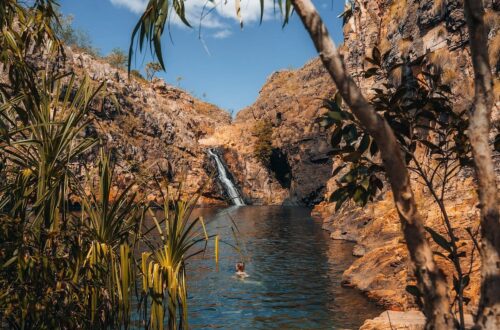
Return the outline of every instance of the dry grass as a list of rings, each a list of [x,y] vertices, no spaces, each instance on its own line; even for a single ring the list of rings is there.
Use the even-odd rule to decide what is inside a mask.
[[[428,58],[431,63],[435,65],[437,72],[441,77],[441,82],[445,84],[450,84],[454,82],[459,76],[457,72],[456,58],[452,55],[447,47],[443,47],[431,53]]]
[[[441,78],[441,82],[444,84],[448,85],[452,83],[458,76],[458,75],[455,69],[449,68],[442,70]]]
[[[401,85],[403,77],[403,70],[401,66],[399,66],[392,70],[391,71],[389,74],[390,80],[394,86],[398,86]]]
[[[438,38],[439,38],[443,37],[447,35],[447,30],[444,24],[442,25],[440,25],[437,29],[437,34]]]
[[[406,17],[407,7],[407,0],[394,0],[388,9],[384,25],[387,26],[387,31],[392,34],[397,28],[400,22]]]
[[[475,92],[474,91],[474,85],[472,79],[465,79],[461,88],[460,89],[460,96],[462,97],[469,102],[472,103],[472,101],[474,97]]]
[[[405,15],[407,4],[407,0],[394,0],[390,6],[389,8],[388,15],[388,19],[393,20],[396,18],[403,18]]]
[[[494,99],[496,102],[500,102],[500,79],[495,79],[494,82],[493,91]]]
[[[392,47],[392,45],[387,36],[382,36],[380,39],[380,41],[378,47],[382,55],[389,51]]]
[[[496,67],[500,57],[500,32],[498,32],[492,39],[490,42],[489,47],[489,59],[491,67]]]

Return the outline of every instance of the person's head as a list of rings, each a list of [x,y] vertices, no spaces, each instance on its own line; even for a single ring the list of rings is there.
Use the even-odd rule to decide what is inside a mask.
[[[236,271],[239,272],[244,272],[245,268],[245,264],[243,262],[240,262],[236,263]]]

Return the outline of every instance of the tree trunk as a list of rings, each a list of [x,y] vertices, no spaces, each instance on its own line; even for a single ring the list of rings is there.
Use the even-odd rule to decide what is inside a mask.
[[[423,311],[427,318],[426,329],[454,329],[454,319],[451,315],[447,284],[442,272],[434,262],[433,255],[426,237],[422,219],[417,210],[416,204],[410,184],[408,172],[400,149],[392,129],[382,117],[378,115],[363,95],[360,90],[344,67],[340,56],[327,30],[314,6],[310,0],[292,0],[295,10],[309,33],[325,67],[334,81],[342,97],[353,113],[376,142],[384,162],[385,170],[391,185],[395,202],[411,259],[414,265],[420,291],[423,295],[424,307]]]
[[[478,183],[478,192],[480,201],[481,217],[481,232],[482,236],[481,245],[482,276],[481,283],[481,294],[478,312],[476,319],[476,327],[483,329],[500,329],[500,230],[499,207],[500,203],[491,149],[489,143],[490,119],[494,101],[493,92],[493,82],[488,57],[487,37],[488,31],[483,19],[484,11],[483,2],[478,0],[464,0],[464,10],[469,31],[470,48],[475,76],[475,92],[474,103],[470,112],[469,137],[471,142]]]

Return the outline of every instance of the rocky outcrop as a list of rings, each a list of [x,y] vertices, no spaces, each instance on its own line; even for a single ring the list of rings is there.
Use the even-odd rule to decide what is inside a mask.
[[[66,52],[66,71],[75,71],[80,78],[86,73],[94,82],[106,82],[106,92],[93,103],[91,114],[94,120],[85,131],[85,136],[93,136],[99,139],[100,143],[80,161],[93,173],[99,146],[105,146],[116,163],[117,190],[122,189],[132,182],[136,182],[134,189],[140,191],[150,200],[157,200],[159,196],[153,178],[163,176],[167,178],[174,187],[183,181],[183,193],[189,195],[195,192],[208,180],[213,168],[207,166],[208,159],[203,146],[199,144],[199,140],[213,133],[216,127],[229,124],[231,119],[229,114],[213,105],[199,100],[180,89],[167,84],[162,80],[156,79],[151,82],[135,77],[129,78],[126,71],[114,68],[109,64],[84,53],[73,52],[68,48]],[[225,204],[224,198],[216,185],[207,185],[199,204]]]
[[[314,214],[322,218],[324,228],[330,231],[332,239],[344,239],[356,242],[353,253],[359,257],[343,274],[343,281],[345,285],[357,288],[365,292],[368,296],[382,305],[393,310],[405,310],[416,307],[413,296],[406,292],[406,285],[415,285],[415,279],[412,273],[409,261],[405,242],[400,229],[399,219],[392,200],[392,194],[389,190],[379,196],[378,200],[362,208],[350,205],[335,213],[333,203],[322,203],[315,208]],[[473,243],[465,229],[470,228],[475,232],[479,225],[479,209],[476,207],[478,200],[474,187],[474,181],[470,175],[463,175],[460,179],[456,180],[447,193],[446,200],[450,218],[458,238],[467,250],[467,257],[462,263],[463,268],[472,271],[471,283],[464,294],[471,299],[470,307],[476,306],[479,295],[479,256],[476,249],[471,260]],[[444,225],[438,209],[428,192],[423,186],[413,184],[416,198],[426,225],[444,234]],[[452,274],[453,270],[450,263],[437,256],[436,260],[441,268],[448,274]],[[433,242],[431,247],[436,251],[440,248]],[[452,276],[447,279],[452,283]]]
[[[374,319],[366,320],[360,328],[360,330],[424,330],[426,320],[424,314],[418,311],[409,311],[405,312],[393,311],[386,311]],[[473,325],[473,320],[472,315],[469,314],[465,316],[465,325],[466,329],[471,329]]]

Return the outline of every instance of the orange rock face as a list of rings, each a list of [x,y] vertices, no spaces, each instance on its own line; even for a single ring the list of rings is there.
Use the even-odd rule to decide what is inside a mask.
[[[329,145],[327,133],[320,130],[315,121],[321,112],[322,99],[332,97],[335,89],[318,59],[308,63],[300,70],[284,70],[271,75],[261,90],[258,98],[255,103],[239,112],[233,124],[217,128],[214,135],[203,141],[208,145],[219,146],[225,150],[224,154],[227,165],[235,177],[246,198],[255,204],[290,204],[313,205],[321,201],[325,188],[326,178],[330,177],[331,159],[328,153],[331,149]],[[277,165],[265,166],[254,156],[255,145],[257,141],[254,131],[255,125],[263,120],[272,123],[272,146],[278,160]],[[289,182],[279,182],[280,175],[289,177]]]
[[[183,193],[187,196],[191,195],[210,179],[210,170],[206,168],[208,159],[203,146],[198,141],[213,133],[216,127],[230,123],[231,119],[229,113],[196,98],[179,88],[166,84],[163,80],[155,79],[151,82],[134,77],[128,78],[127,72],[111,67],[109,64],[83,53],[74,53],[68,48],[66,66],[80,76],[86,73],[96,82],[106,82],[107,96],[96,101],[92,108],[91,114],[95,121],[85,130],[84,135],[97,137],[110,153],[116,164],[115,172],[117,189],[123,189],[132,182],[138,183],[134,190],[150,201],[160,201],[160,196],[153,177],[165,176],[173,187],[178,186],[179,182],[183,181]],[[216,205],[225,204],[222,194],[214,184],[209,184],[199,202],[203,205]],[[97,147],[86,155],[82,162],[86,164],[92,176],[96,175],[94,166],[98,152]]]

